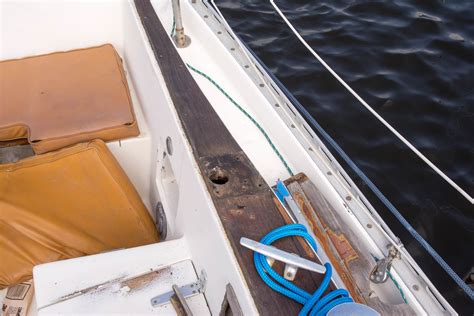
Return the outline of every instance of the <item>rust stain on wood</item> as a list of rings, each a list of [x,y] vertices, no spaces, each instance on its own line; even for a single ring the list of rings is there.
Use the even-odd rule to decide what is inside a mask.
[[[340,258],[337,258],[334,254],[334,250],[330,244],[332,240],[330,240],[326,231],[326,226],[317,215],[317,214],[313,208],[302,194],[298,192],[292,192],[293,198],[306,218],[318,241],[318,245],[322,246],[332,265],[341,278],[354,301],[360,303],[368,303],[357,289],[354,281],[351,275],[347,269],[342,263]],[[319,219],[320,224],[316,223]]]
[[[348,265],[350,261],[358,259],[358,255],[357,254],[350,243],[347,239],[344,234],[338,234],[329,228],[327,228],[327,232],[329,237],[333,243],[339,254],[344,261],[346,265]]]

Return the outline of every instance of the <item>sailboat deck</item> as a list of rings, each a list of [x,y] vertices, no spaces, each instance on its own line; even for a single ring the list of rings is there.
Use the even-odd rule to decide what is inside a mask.
[[[229,241],[260,313],[269,314],[276,310],[286,314],[296,314],[301,307],[295,302],[281,297],[278,293],[270,289],[261,279],[256,272],[253,261],[253,253],[240,245],[240,238],[243,236],[258,240],[264,233],[287,223],[275,204],[271,190],[222,122],[188,71],[153,9],[150,2],[137,0],[136,5],[159,65],[189,142]],[[295,253],[315,259],[314,255],[300,244],[296,238],[283,240],[278,246],[291,253]],[[305,289],[317,288],[322,280],[322,275],[311,274],[306,271],[301,271],[296,283]],[[226,183],[220,184],[213,180],[212,173],[217,168],[229,179]]]

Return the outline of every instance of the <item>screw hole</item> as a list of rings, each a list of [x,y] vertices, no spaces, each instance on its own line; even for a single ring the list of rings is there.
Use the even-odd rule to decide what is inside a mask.
[[[211,182],[218,185],[222,185],[228,182],[229,179],[227,175],[224,170],[223,171],[220,167],[216,167],[212,169],[209,175],[209,178]],[[218,191],[215,192],[218,193]]]

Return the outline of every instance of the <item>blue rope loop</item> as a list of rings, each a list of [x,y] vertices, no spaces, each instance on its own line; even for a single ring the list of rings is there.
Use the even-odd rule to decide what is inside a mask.
[[[326,272],[322,282],[318,289],[312,294],[307,292],[284,278],[272,269],[264,255],[254,252],[254,262],[257,272],[265,283],[273,290],[303,305],[299,315],[321,316],[324,315],[331,309],[337,305],[353,301],[346,289],[338,289],[331,292],[324,296],[322,296],[327,289],[330,283],[332,274],[332,267],[330,263],[325,263]],[[311,246],[317,252],[317,246],[315,240],[307,231],[306,227],[301,224],[289,224],[273,230],[260,240],[261,244],[270,245],[277,240],[287,237],[296,236],[304,238]]]

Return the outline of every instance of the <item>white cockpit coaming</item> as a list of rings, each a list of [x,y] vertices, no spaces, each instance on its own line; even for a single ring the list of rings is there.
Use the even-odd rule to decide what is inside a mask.
[[[256,309],[197,165],[148,40],[132,1],[3,1],[0,5],[1,28],[0,33],[0,60],[10,59],[112,43],[123,59],[141,133],[140,137],[107,143],[109,147],[137,189],[146,206],[153,216],[156,204],[162,202],[168,225],[167,240],[175,242],[180,248],[170,256],[156,257],[156,262],[147,264],[143,272],[180,261],[191,259],[197,274],[204,269],[207,273],[206,301],[212,313],[219,314],[226,285],[231,282],[244,314],[255,314]],[[201,2],[194,3],[183,1],[182,8],[185,29],[193,43],[187,48],[178,50],[184,61],[209,75],[260,123],[295,173],[303,172],[315,183],[331,204],[360,234],[373,249],[375,256],[384,257],[387,243],[395,241],[393,235],[377,217],[374,209],[366,201],[338,164],[326,148],[315,136],[283,95],[279,101],[283,106],[275,107],[275,95],[271,90],[271,79],[254,67],[244,68],[251,62],[236,41],[220,16]],[[206,78],[192,72],[196,81],[228,129],[266,181],[272,187],[278,179],[288,178],[289,173],[259,130],[240,112]],[[446,310],[454,312],[439,294],[406,251],[402,248],[405,261],[395,262],[393,274],[402,287],[410,304],[420,315]],[[60,289],[53,289],[44,301],[46,305],[58,297],[66,295],[85,286],[97,284],[100,278],[99,271],[81,271],[77,278],[90,278],[89,284],[66,285]],[[171,33],[173,20],[170,1],[151,1],[164,27]],[[45,266],[34,271],[48,286],[48,275],[53,280],[54,270]],[[150,245],[150,251],[167,251],[165,240],[161,249],[159,245]],[[425,295],[412,291],[414,283],[418,281]],[[123,273],[138,273],[136,266],[128,272],[125,266]],[[367,223],[372,223],[373,230],[368,232]],[[416,272],[421,273],[421,281]],[[346,196],[354,197],[349,201]]]

